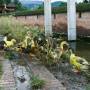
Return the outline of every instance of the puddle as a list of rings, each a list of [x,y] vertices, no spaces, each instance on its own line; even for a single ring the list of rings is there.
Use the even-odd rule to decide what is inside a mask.
[[[26,69],[26,68],[27,67],[18,65],[16,64],[18,63],[11,61],[12,67],[13,65],[13,70],[16,83],[17,89],[18,90],[31,90],[31,86],[29,73]],[[18,61],[18,60],[17,59],[17,61]]]

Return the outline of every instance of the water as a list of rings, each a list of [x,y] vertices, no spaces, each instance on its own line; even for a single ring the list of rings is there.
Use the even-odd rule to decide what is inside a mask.
[[[88,61],[90,62],[90,42],[80,41],[78,42],[70,42],[70,45],[74,50],[77,56],[83,57],[84,58]]]

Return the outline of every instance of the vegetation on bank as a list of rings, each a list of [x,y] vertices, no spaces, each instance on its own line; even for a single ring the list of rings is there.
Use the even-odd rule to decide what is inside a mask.
[[[1,16],[6,15],[20,16],[24,16],[37,15],[43,15],[44,13],[44,9],[42,8],[38,9],[32,11],[28,9],[19,10],[15,12],[8,13],[4,14],[2,14],[4,13],[0,14]],[[76,5],[78,6],[75,8],[77,8],[77,12],[90,12],[90,3],[81,3]],[[56,8],[52,8],[52,13],[55,14],[62,13],[66,13],[67,11],[67,6],[63,6]]]
[[[16,39],[17,40],[22,40],[24,35],[26,34],[26,30],[27,30],[22,24],[17,21],[16,21],[10,16],[8,17],[1,17],[0,20],[0,34],[3,35],[7,33],[10,33],[12,37]]]
[[[12,38],[16,39],[16,41],[20,42],[24,40],[25,38],[26,35],[27,37],[27,33],[30,32],[34,35],[33,36],[32,38],[33,38],[39,34],[39,32],[42,32],[44,30],[40,28],[36,26],[37,27],[30,26],[26,26],[22,23],[21,23],[13,17],[11,16],[3,16],[1,17],[0,18],[0,34],[3,35],[7,34],[8,32],[9,36],[9,38],[10,36],[12,40]]]
[[[1,17],[0,20],[0,33],[1,35],[5,35],[6,33],[10,33],[10,35],[11,37],[16,39],[18,41],[22,41],[25,37],[25,36],[27,33],[27,31],[31,31],[30,30],[34,32],[35,31],[40,31],[36,29],[40,29],[36,27],[29,27],[25,26],[21,23],[16,20],[11,16],[7,17]]]

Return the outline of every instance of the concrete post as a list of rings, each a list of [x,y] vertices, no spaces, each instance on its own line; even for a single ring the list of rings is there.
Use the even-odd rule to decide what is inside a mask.
[[[76,4],[75,6],[76,0],[68,0],[67,3],[67,10],[68,22],[67,21],[68,25],[68,39],[69,41],[76,40]]]
[[[52,36],[52,20],[51,7],[51,0],[44,0],[44,16],[45,28],[45,36]]]

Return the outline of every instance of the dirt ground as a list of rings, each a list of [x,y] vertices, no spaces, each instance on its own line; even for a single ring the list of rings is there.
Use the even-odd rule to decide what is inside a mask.
[[[82,13],[82,18],[79,18],[78,16],[78,12],[77,15],[77,22],[76,20],[77,24],[77,35],[90,36],[90,12],[88,13]],[[62,32],[67,33],[67,14],[56,14],[55,19],[53,14],[53,16],[52,16],[53,30],[54,31],[58,32]],[[42,15],[38,16],[39,17],[35,16],[29,16],[25,17],[23,16],[17,17],[17,21],[18,20],[24,24],[24,25],[31,26],[36,26],[36,25],[42,28],[44,28],[44,16]]]

